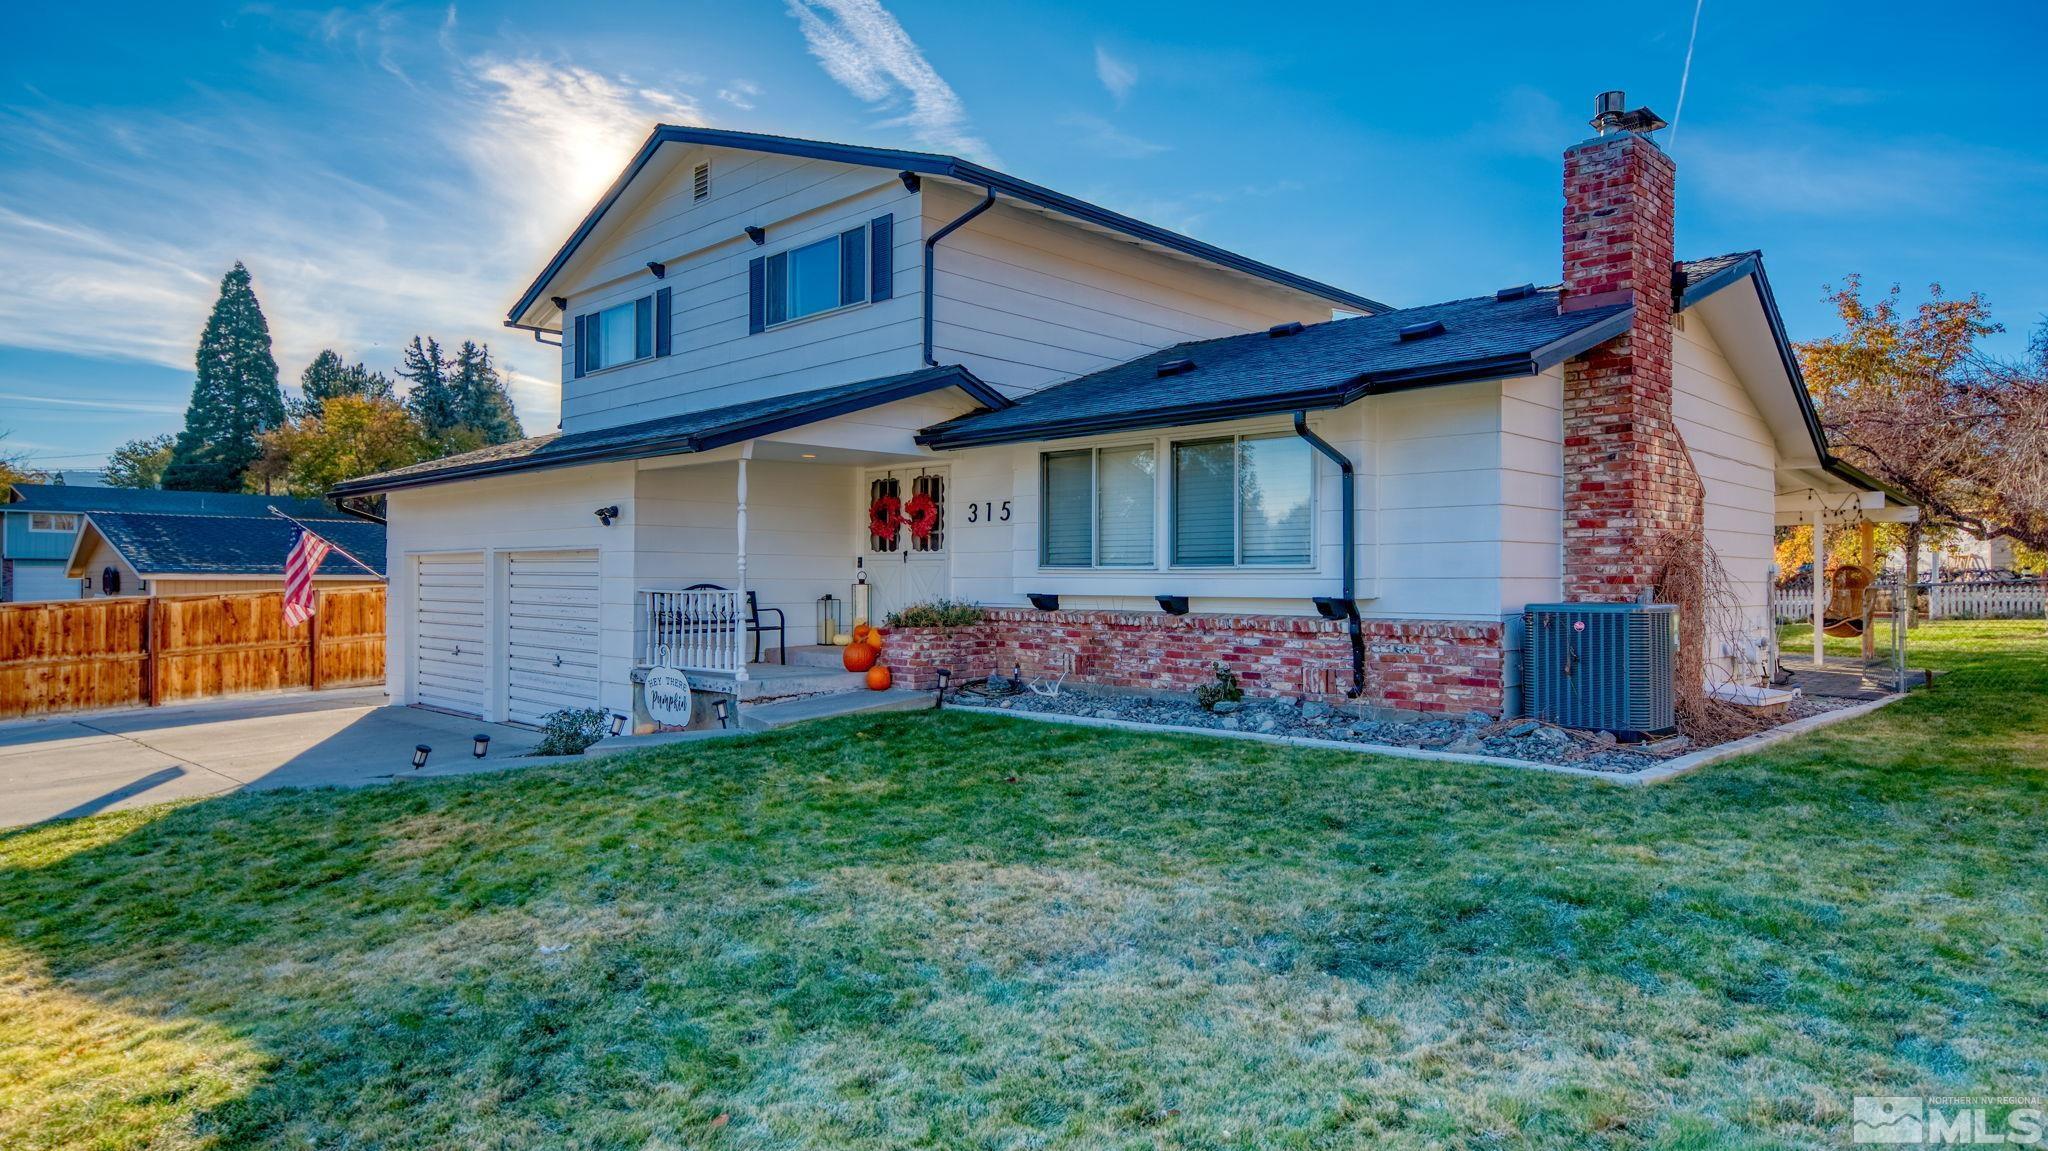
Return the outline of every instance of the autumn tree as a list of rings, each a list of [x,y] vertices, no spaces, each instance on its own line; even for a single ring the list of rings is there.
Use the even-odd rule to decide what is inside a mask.
[[[160,487],[174,450],[175,435],[167,434],[130,440],[122,444],[111,453],[104,473],[107,484],[112,487],[134,489],[151,489]]]
[[[1803,374],[1833,448],[1848,461],[1911,498],[1934,524],[1959,527],[1981,538],[2002,532],[1996,497],[1982,482],[1996,450],[1989,438],[1996,417],[1977,382],[1980,375],[1977,340],[2002,330],[1979,293],[1963,298],[1946,297],[1939,284],[1930,286],[1928,299],[1909,311],[1903,309],[1896,284],[1880,298],[1865,298],[1860,277],[1852,276],[1827,296],[1844,324],[1842,333],[1798,346]],[[1916,581],[1922,531],[1917,525],[1907,533],[1907,578]]]
[[[263,436],[264,454],[256,469],[261,476],[294,495],[319,497],[344,480],[420,462],[434,456],[434,445],[405,405],[390,396],[337,395],[326,400],[318,415],[304,416]]]

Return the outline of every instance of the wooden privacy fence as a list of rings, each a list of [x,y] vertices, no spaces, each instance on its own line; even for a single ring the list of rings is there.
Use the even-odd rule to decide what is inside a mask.
[[[113,598],[0,605],[0,719],[69,711],[165,704],[222,695],[296,688],[317,689],[383,683],[385,672],[385,588],[372,586],[317,591],[315,615],[297,629],[284,626],[282,591],[193,596]]]

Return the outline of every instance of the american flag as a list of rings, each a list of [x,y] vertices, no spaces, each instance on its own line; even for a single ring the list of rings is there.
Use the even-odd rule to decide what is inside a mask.
[[[288,627],[298,626],[314,615],[314,597],[313,576],[331,549],[331,544],[299,525],[296,529],[285,563],[284,581],[285,587],[283,617]]]

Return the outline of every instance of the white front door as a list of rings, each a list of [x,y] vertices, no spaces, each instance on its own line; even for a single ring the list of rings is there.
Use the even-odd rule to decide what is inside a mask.
[[[950,595],[948,552],[949,519],[947,469],[921,467],[871,471],[863,477],[864,511],[871,519],[877,500],[891,496],[899,502],[905,522],[892,536],[881,536],[864,528],[865,548],[862,565],[869,579],[869,620],[880,625],[891,612],[908,605],[946,598]]]
[[[413,703],[474,717],[482,714],[485,695],[486,641],[484,559],[482,553],[450,553],[416,556],[414,562],[413,661]]]
[[[599,707],[598,669],[600,588],[598,552],[576,551],[511,553],[508,557],[506,632],[506,718],[513,722],[538,726],[556,710]]]

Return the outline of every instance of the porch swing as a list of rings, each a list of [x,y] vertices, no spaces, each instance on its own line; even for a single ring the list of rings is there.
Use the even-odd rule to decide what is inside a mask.
[[[1841,638],[1857,638],[1863,635],[1868,625],[1870,604],[1868,590],[1874,581],[1874,575],[1870,568],[1857,564],[1848,564],[1839,568],[1829,576],[1829,595],[1823,618],[1823,630],[1826,635]]]

